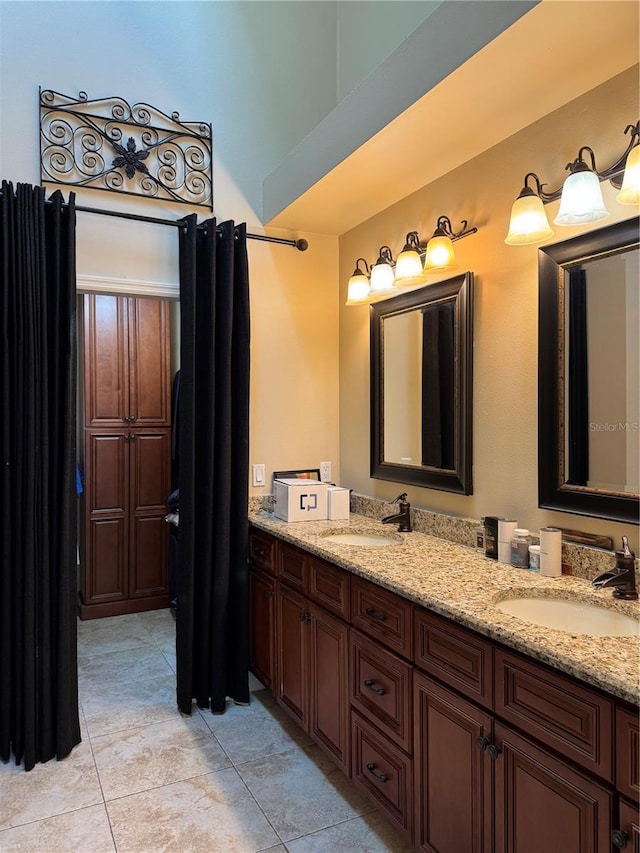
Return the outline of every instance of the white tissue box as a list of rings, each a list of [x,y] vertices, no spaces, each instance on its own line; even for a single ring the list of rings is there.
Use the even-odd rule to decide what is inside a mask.
[[[327,499],[328,485],[317,480],[299,479],[275,479],[274,484],[274,513],[277,517],[289,522],[327,519]]]
[[[331,520],[348,520],[350,513],[350,498],[349,489],[335,486],[328,486],[328,518]]]

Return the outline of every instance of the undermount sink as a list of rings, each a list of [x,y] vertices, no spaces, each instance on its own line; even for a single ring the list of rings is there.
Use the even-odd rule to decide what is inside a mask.
[[[636,637],[640,634],[640,620],[609,608],[584,602],[547,597],[517,597],[503,600],[495,604],[496,608],[505,613],[540,626],[572,633],[579,633],[593,636]]]
[[[348,532],[326,534],[323,538],[332,543],[337,544],[351,545],[367,547],[382,547],[397,544],[400,540],[383,534]]]

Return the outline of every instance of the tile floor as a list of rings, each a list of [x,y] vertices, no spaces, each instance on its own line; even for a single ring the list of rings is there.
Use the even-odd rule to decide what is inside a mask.
[[[0,764],[0,853],[191,853],[275,851],[295,853],[329,851],[406,851],[410,849],[390,825],[289,718],[254,678],[251,706],[230,705],[223,716],[195,709],[191,717],[182,716],[175,707],[175,668],[174,623],[168,610],[79,623],[79,672],[82,742],[66,760],[36,766],[29,774],[11,764]]]

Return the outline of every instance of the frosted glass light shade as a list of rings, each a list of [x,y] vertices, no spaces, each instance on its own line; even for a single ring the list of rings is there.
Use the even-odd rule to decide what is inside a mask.
[[[604,204],[599,180],[595,172],[588,170],[581,170],[573,173],[566,179],[563,187],[559,211],[554,221],[556,225],[577,225],[596,221],[606,218],[609,214]]]
[[[393,290],[394,286],[394,273],[393,269],[389,263],[376,263],[371,269],[370,292],[372,296],[386,291]]]
[[[457,268],[453,246],[450,237],[444,236],[435,236],[430,239],[427,245],[424,267],[425,271],[447,271]]]
[[[397,258],[396,262],[395,277],[396,281],[417,277],[421,276],[423,270],[421,258],[416,250],[407,250],[400,253]]]
[[[349,306],[363,303],[368,301],[370,287],[368,277],[363,273],[351,275],[348,284],[347,300],[345,304]]]
[[[627,158],[623,181],[621,189],[616,198],[619,203],[632,205],[636,204],[640,204],[640,144],[637,144],[630,152]]]
[[[532,191],[530,194],[522,195],[517,198],[512,207],[509,230],[504,243],[515,246],[534,244],[545,240],[553,235],[553,231],[549,225],[542,200]]]

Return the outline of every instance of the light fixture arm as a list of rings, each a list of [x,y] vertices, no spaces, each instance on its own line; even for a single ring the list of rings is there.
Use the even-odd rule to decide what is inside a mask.
[[[368,276],[370,275],[370,267],[365,258],[359,257],[361,258],[357,258],[354,271],[352,276],[365,274]],[[361,270],[359,266],[361,261],[363,263],[366,271],[365,273]]]
[[[453,231],[451,221],[447,216],[443,215],[438,217],[436,229],[433,236],[446,236],[453,242],[467,236],[477,232],[477,227],[467,228],[468,222],[466,219],[461,221],[462,228],[456,232]]]
[[[615,188],[620,189],[627,158],[634,145],[640,144],[640,121],[635,124],[628,124],[623,133],[630,134],[629,142],[625,151],[612,165],[601,171],[597,169],[593,150],[588,146],[583,146],[579,149],[577,158],[564,168],[572,173],[589,169],[583,158],[583,152],[589,152],[593,171],[601,182],[609,180]],[[551,192],[544,190],[545,184],[541,183],[540,179],[536,173],[530,172],[525,175],[523,189],[520,194],[531,195],[534,191],[527,185],[530,178],[534,180],[536,187],[535,192],[545,205],[560,198],[562,194],[562,186]]]

